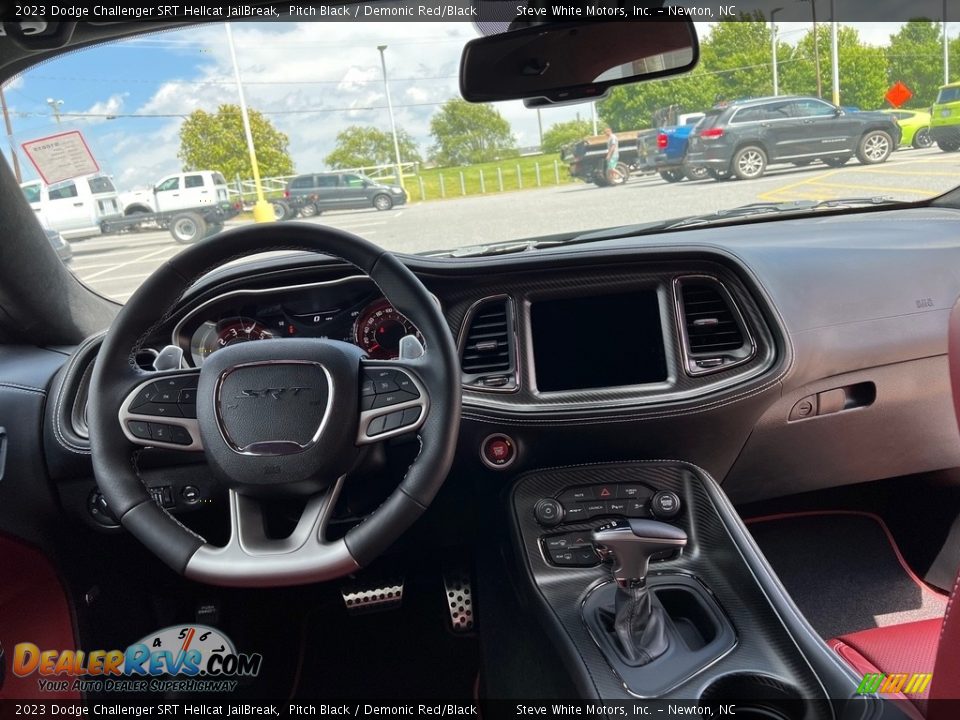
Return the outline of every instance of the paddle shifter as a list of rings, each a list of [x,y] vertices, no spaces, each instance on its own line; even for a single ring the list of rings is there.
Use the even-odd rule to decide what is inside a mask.
[[[613,556],[613,577],[618,587],[612,629],[622,653],[633,665],[644,665],[663,654],[668,648],[664,611],[658,600],[646,588],[646,578],[651,557],[662,552],[682,549],[687,543],[687,534],[681,529],[669,524],[653,520],[634,519],[615,521],[602,526],[592,533],[592,539],[603,556]]]

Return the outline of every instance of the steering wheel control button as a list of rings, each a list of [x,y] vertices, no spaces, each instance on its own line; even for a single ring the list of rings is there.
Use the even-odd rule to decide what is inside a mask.
[[[376,388],[375,381],[369,378],[367,378],[362,381],[360,395],[365,398],[376,394]]]
[[[405,392],[399,391],[394,391],[387,393],[378,393],[375,397],[372,407],[376,409],[387,407],[414,400],[418,397]]]
[[[142,421],[132,421],[128,421],[128,427],[130,431],[135,437],[148,440],[151,439],[151,435],[149,423]]]
[[[395,375],[395,381],[399,390],[407,393],[413,397],[411,398],[419,398],[420,394],[412,380],[409,376],[402,372],[396,370]]]
[[[386,416],[380,416],[371,420],[368,426],[367,433],[370,437],[381,434],[385,431],[384,427],[386,419]]]
[[[183,416],[179,408],[176,404],[151,402],[139,407],[135,408],[134,412],[141,415],[155,416],[160,417],[181,417]]]
[[[181,389],[179,393],[178,404],[183,405],[190,405],[196,403],[196,388],[189,388]]]
[[[152,383],[144,388],[139,392],[131,403],[131,409],[135,409],[147,404],[153,402],[159,393],[156,387]]]
[[[481,445],[481,459],[486,466],[498,470],[508,467],[515,461],[517,454],[516,445],[511,437],[503,434],[494,434],[485,438]]]
[[[384,432],[396,429],[401,426],[403,417],[403,411],[397,411],[385,416],[384,428]]]
[[[651,509],[654,516],[660,519],[670,519],[675,517],[680,513],[681,505],[680,500],[676,493],[669,491],[659,491],[653,497],[651,503]]]
[[[401,426],[404,427],[414,424],[419,418],[421,414],[421,408],[417,407],[412,407],[404,410]]]
[[[395,392],[398,388],[396,381],[396,371],[391,369],[376,369],[368,372],[368,376],[374,381],[374,390],[378,394]]]
[[[538,523],[547,527],[551,527],[560,523],[563,517],[563,510],[559,502],[551,498],[545,498],[538,501],[534,509],[534,514]]]

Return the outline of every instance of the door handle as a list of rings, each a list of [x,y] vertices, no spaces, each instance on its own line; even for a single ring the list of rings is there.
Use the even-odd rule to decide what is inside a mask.
[[[207,190],[203,190],[202,189],[201,194],[207,194],[210,192]]]
[[[76,207],[83,207],[83,202],[76,202],[78,203],[73,203],[73,206]]]
[[[771,126],[771,123],[767,122],[764,122],[760,123],[760,125],[761,127],[768,128]]]

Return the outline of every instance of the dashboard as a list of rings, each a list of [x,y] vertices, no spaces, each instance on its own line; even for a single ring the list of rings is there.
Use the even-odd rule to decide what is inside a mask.
[[[423,341],[422,333],[387,301],[367,277],[350,276],[332,281],[280,287],[231,291],[203,303],[184,316],[174,328],[170,343],[181,348],[192,367],[200,367],[211,354],[224,347],[243,342],[297,338],[328,338],[355,344],[373,359],[388,360],[398,357],[400,338],[410,334]]]
[[[401,258],[439,302],[460,355],[463,388],[458,472],[500,473],[506,478],[533,468],[647,458],[683,459],[724,480],[724,490],[736,503],[960,465],[946,363],[946,318],[960,290],[960,246],[954,236],[960,213],[945,209],[918,209],[697,229],[654,238],[626,238],[501,257],[456,259],[407,256]],[[374,283],[339,261],[298,253],[224,268],[200,280],[143,344],[155,351],[173,343],[194,368],[227,344],[299,337],[329,338],[355,344],[376,359],[392,358],[403,335],[421,333],[389,305]],[[89,445],[84,428],[85,386],[98,342],[94,337],[76,352],[51,393],[47,466],[57,479],[89,475]],[[924,226],[927,240],[903,240],[902,227]],[[849,453],[850,446],[870,446],[869,454]]]

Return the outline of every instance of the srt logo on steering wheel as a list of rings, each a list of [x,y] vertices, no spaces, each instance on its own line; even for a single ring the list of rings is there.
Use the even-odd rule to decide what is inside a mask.
[[[234,409],[238,407],[241,400],[249,398],[271,398],[275,400],[279,400],[286,396],[296,396],[302,391],[310,390],[312,388],[301,386],[295,386],[287,388],[281,388],[247,389],[241,390],[239,394],[234,397],[235,403],[227,407],[230,409]]]

